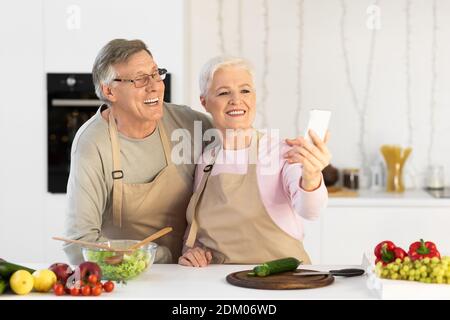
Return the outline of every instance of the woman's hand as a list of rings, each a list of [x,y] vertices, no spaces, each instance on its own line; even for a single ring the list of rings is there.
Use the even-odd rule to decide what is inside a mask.
[[[212,258],[212,254],[211,251],[198,247],[188,249],[179,259],[178,262],[179,264],[184,266],[203,267],[207,266],[211,262]]]
[[[330,163],[331,155],[326,145],[329,139],[329,131],[327,131],[324,141],[321,140],[314,131],[310,130],[309,133],[313,143],[308,142],[302,137],[295,139],[286,139],[287,144],[293,148],[285,154],[285,157],[289,163],[300,163],[303,165],[302,174],[300,181],[300,187],[307,191],[311,191],[314,190],[320,186],[322,177],[321,171]]]

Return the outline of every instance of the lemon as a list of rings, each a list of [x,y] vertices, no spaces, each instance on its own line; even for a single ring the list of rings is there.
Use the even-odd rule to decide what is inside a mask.
[[[38,270],[33,273],[34,283],[34,289],[39,292],[48,292],[53,286],[56,283],[57,279],[56,274],[52,271],[48,269],[41,269],[43,270]]]
[[[13,292],[20,295],[24,295],[29,293],[33,289],[34,283],[34,279],[33,277],[28,271],[24,270],[19,270],[15,272],[14,273],[10,279],[10,286]]]

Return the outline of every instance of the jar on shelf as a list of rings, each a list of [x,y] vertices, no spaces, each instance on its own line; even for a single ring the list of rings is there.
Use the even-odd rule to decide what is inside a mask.
[[[387,171],[386,192],[395,192],[402,193],[405,189],[403,181],[403,168],[405,163],[409,156],[412,151],[412,147],[403,148],[397,145],[382,145],[380,149],[383,156],[386,162]]]
[[[348,189],[355,190],[359,189],[359,169],[355,168],[349,168],[343,170],[343,186]]]
[[[427,179],[426,184],[427,189],[433,190],[437,190],[444,189],[445,182],[444,167],[442,166],[430,166],[428,169]]]

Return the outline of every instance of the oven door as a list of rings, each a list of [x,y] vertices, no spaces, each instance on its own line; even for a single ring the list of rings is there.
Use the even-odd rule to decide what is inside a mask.
[[[76,100],[70,101],[63,99],[53,99],[49,116],[48,137],[48,191],[52,193],[65,193],[70,169],[70,156],[72,143],[76,133],[81,126],[96,113],[101,103],[100,100],[84,101],[86,100]]]
[[[96,113],[102,102],[96,98],[91,74],[48,74],[47,77],[47,111],[48,135],[47,139],[48,143],[48,191],[52,193],[66,193],[67,182],[70,170],[70,156],[72,143],[76,133],[83,124]]]

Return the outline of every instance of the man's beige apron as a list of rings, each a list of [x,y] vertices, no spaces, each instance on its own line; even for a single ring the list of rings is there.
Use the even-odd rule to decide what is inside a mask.
[[[258,153],[259,139],[253,134],[249,152],[247,174],[242,175],[225,173],[211,176],[212,165],[206,166],[200,185],[191,199],[187,212],[187,219],[191,226],[186,243],[187,247],[193,247],[196,240],[203,246],[212,250],[214,263],[255,264],[286,257],[295,257],[305,264],[310,264],[310,260],[303,247],[302,242],[288,234],[277,225],[269,215],[261,199],[257,181],[256,161]]]
[[[157,125],[163,147],[167,165],[164,169],[160,171],[152,182],[140,184],[127,184],[122,182],[125,173],[121,170],[120,155],[120,148],[116,123],[110,111],[109,116],[109,131],[112,145],[113,163],[113,191],[112,218],[105,219],[102,227],[102,231],[106,237],[113,239],[130,239],[141,240],[164,227],[169,226],[173,228],[172,232],[155,241],[158,245],[167,247],[170,251],[171,257],[166,248],[165,257],[161,257],[161,249],[156,256],[159,261],[169,263],[176,262],[181,254],[184,233],[186,228],[186,220],[185,215],[187,206],[192,193],[192,188],[180,174],[171,160],[171,145],[161,121]]]

